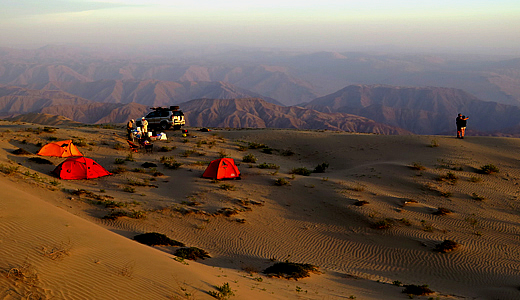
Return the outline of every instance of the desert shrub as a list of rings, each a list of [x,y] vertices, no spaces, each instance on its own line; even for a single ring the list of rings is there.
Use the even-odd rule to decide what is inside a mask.
[[[139,173],[146,173],[146,170],[143,168],[135,168],[131,170],[132,172]]]
[[[49,136],[48,139],[50,141],[54,141],[58,140],[58,138],[54,136]]]
[[[120,143],[115,143],[114,145],[114,149],[118,150],[122,150],[127,149]]]
[[[469,181],[475,183],[482,181],[482,178],[474,176],[473,176],[469,178]]]
[[[453,193],[448,191],[439,191],[440,196],[447,198],[449,198],[453,196]]]
[[[181,248],[176,250],[174,254],[176,256],[180,257],[184,259],[193,260],[195,261],[200,258],[200,259],[204,260],[206,258],[210,258],[210,255],[204,250],[199,248],[193,247],[187,247],[185,248]]]
[[[315,167],[313,172],[316,173],[324,173],[325,171],[329,166],[329,164],[324,162],[325,163],[320,164]]]
[[[125,186],[123,189],[123,191],[130,193],[135,193],[135,188],[130,186]]]
[[[309,277],[311,272],[315,273],[319,273],[318,267],[310,264],[294,263],[288,261],[284,262],[275,263],[274,265],[267,268],[262,272],[271,277],[278,277],[288,279],[293,279],[297,280],[303,278]]]
[[[145,244],[151,246],[174,246],[185,247],[184,243],[168,238],[166,235],[155,232],[149,232],[151,233],[146,233],[134,236],[134,240],[140,243]]]
[[[241,152],[246,151],[248,150],[248,147],[243,145],[237,145],[238,149],[238,151],[243,151]]]
[[[371,228],[376,229],[388,229],[392,227],[393,223],[394,222],[390,219],[384,219],[374,222],[371,226]]]
[[[32,157],[28,159],[29,161],[39,164],[48,164],[52,165],[54,164],[50,161],[49,160],[38,157]]]
[[[144,168],[155,168],[158,166],[154,163],[148,162],[146,162],[140,165]]]
[[[281,167],[277,165],[272,163],[265,163],[265,162],[257,166],[258,168],[263,169],[278,169]]]
[[[289,181],[286,179],[282,177],[281,177],[277,179],[276,179],[274,183],[274,184],[278,186],[289,185]]]
[[[439,144],[437,140],[433,139],[432,141],[431,139],[430,147],[435,148],[435,147],[439,147]]]
[[[256,149],[269,148],[264,144],[254,142],[249,142],[248,144],[248,148],[251,149]]]
[[[248,163],[254,163],[258,160],[257,159],[253,154],[248,154],[243,157],[242,161]]]
[[[448,173],[444,175],[440,175],[438,178],[439,181],[449,181],[453,183],[456,183],[458,179],[458,175],[457,177],[454,173],[451,172],[448,172]]]
[[[481,196],[476,193],[472,193],[471,197],[472,197],[473,200],[481,201],[485,200],[485,197]]]
[[[416,170],[424,170],[427,168],[425,167],[420,163],[418,162],[413,162],[411,166],[410,167],[411,169]]]
[[[428,295],[434,293],[431,289],[428,288],[428,285],[421,285],[423,286],[415,285],[404,285],[405,289],[402,292],[409,295]]]
[[[19,148],[11,152],[14,154],[17,155],[28,155],[32,154],[32,153],[22,148]]]
[[[227,217],[229,217],[233,215],[238,214],[238,213],[237,209],[225,207],[226,208],[222,208],[218,210],[217,210],[215,214],[219,214],[223,215]]]
[[[118,174],[122,173],[127,172],[127,169],[124,167],[117,167],[110,172],[114,174]]]
[[[291,156],[295,154],[292,150],[288,149],[284,150],[283,150],[279,153],[283,156]]]
[[[102,219],[111,220],[115,220],[121,217],[125,217],[128,216],[128,213],[124,211],[112,211],[107,215],[103,217],[102,218]]]
[[[227,153],[223,150],[222,150],[218,152],[218,156],[219,158],[223,158],[227,157]]]
[[[294,168],[291,170],[291,174],[294,174],[306,176],[310,176],[312,172],[305,167],[300,167],[298,168]]]
[[[220,300],[226,299],[232,296],[234,296],[234,294],[228,283],[225,283],[221,286],[216,286],[214,287],[218,290],[216,291],[209,291],[208,294],[213,297]]]
[[[272,154],[273,150],[272,148],[267,147],[265,148],[264,148],[260,151],[263,153],[268,154]]]
[[[225,184],[222,184],[218,187],[221,189],[228,191],[236,190],[235,186],[231,184],[223,183]]]
[[[19,167],[20,166],[5,166],[2,164],[0,164],[0,172],[4,173],[5,174],[9,175],[13,174],[18,171]]]
[[[121,158],[116,158],[114,162],[114,164],[124,164],[126,160]]]
[[[183,164],[175,161],[175,160],[171,160],[169,161],[165,161],[163,164],[166,168],[175,170],[180,168],[182,165]]]
[[[483,174],[488,174],[497,173],[499,172],[499,168],[492,164],[487,164],[485,165],[480,167],[480,168],[479,172]]]
[[[452,212],[448,209],[443,207],[439,207],[437,211],[433,212],[433,215],[437,215],[441,216],[446,215],[451,213]]]
[[[168,152],[176,148],[174,147],[163,146],[159,148],[158,151],[159,152]]]
[[[363,206],[367,204],[369,204],[369,202],[364,200],[358,200],[360,201],[355,201],[357,202],[353,203],[353,205],[358,206]]]
[[[51,127],[45,127],[44,126],[43,131],[48,133],[52,133],[56,132],[57,128]]]
[[[82,139],[77,140],[73,141],[74,144],[79,147],[86,147],[88,145],[87,142]]]
[[[456,242],[452,240],[444,240],[443,242],[436,245],[434,249],[435,252],[438,252],[445,253],[453,251],[460,247],[460,245]]]
[[[188,157],[195,153],[196,153],[196,151],[191,149],[187,150],[186,150],[181,153],[181,156],[186,157]]]
[[[129,153],[125,159],[127,161],[131,161],[131,162],[135,161],[135,160],[132,153],[130,153],[130,155]]]

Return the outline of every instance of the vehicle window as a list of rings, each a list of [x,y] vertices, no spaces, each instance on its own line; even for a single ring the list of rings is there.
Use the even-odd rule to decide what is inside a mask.
[[[150,112],[147,116],[146,114],[146,118],[152,118],[157,117],[156,111],[152,112]]]
[[[160,117],[168,117],[169,115],[168,111],[164,110],[165,111],[160,111]]]
[[[180,116],[183,114],[179,111],[174,111],[173,110],[172,115],[176,116]]]

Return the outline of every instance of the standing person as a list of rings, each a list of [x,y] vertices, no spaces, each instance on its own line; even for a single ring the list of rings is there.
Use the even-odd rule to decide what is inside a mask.
[[[145,137],[149,135],[147,135],[148,129],[147,131],[148,127],[148,122],[143,116],[141,120],[142,130],[143,134]]]
[[[459,113],[456,119],[457,133],[457,138],[463,138],[464,136],[465,131],[467,122],[467,118],[460,113]]]
[[[464,139],[465,133],[467,122],[467,121],[469,118],[463,115],[461,121],[461,139]]]
[[[134,130],[135,125],[134,121],[136,120],[132,119],[127,123],[127,139],[133,141],[133,135],[132,131]]]

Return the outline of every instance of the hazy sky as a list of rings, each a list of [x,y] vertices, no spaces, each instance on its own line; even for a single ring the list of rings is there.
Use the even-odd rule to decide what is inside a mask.
[[[496,49],[497,53],[520,53],[520,0],[323,0],[319,1],[303,0],[259,0],[255,1],[207,0],[34,0],[0,0],[0,46],[12,46],[23,44],[37,45],[73,43],[169,44],[231,44],[251,46],[302,48],[316,50],[353,50],[380,45],[390,47],[476,49]]]

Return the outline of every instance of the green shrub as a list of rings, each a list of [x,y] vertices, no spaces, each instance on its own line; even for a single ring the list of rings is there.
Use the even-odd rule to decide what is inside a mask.
[[[185,248],[181,248],[176,250],[174,254],[176,256],[180,257],[184,259],[193,260],[195,261],[200,258],[201,259],[210,258],[209,254],[204,250],[199,248],[193,247],[189,247]]]
[[[231,191],[236,190],[235,186],[231,184],[224,183],[219,186],[219,188],[227,191]]]
[[[488,165],[481,166],[479,172],[483,174],[487,174],[498,173],[499,171],[498,167],[492,164],[486,164]]]
[[[450,252],[455,250],[461,246],[456,242],[452,240],[445,240],[441,243],[436,245],[434,249],[434,251],[444,253]]]
[[[381,220],[374,222],[371,226],[371,228],[376,229],[388,229],[392,227],[393,223],[394,222],[390,219],[383,219],[385,220]]]
[[[424,170],[426,169],[421,163],[417,162],[413,162],[411,166],[410,167],[411,169],[416,170]]]
[[[114,162],[114,164],[124,164],[126,160],[121,158],[116,158]]]
[[[220,300],[226,299],[232,296],[234,296],[234,294],[228,283],[225,283],[221,286],[215,286],[216,290],[217,288],[217,292],[215,291],[209,291],[208,294],[213,297]]]
[[[269,267],[264,270],[263,273],[271,277],[278,277],[288,279],[294,279],[296,280],[310,276],[310,272],[319,273],[318,268],[315,266],[310,264],[292,263],[288,261],[276,263],[272,266]]]
[[[185,247],[184,243],[168,238],[166,235],[155,232],[149,232],[151,233],[146,233],[134,236],[134,240],[140,243],[145,244],[151,246],[174,246]]]
[[[325,163],[320,164],[316,166],[313,172],[316,173],[324,173],[325,171],[329,166],[329,164],[324,162]]]
[[[19,167],[20,166],[5,166],[2,164],[0,164],[0,172],[4,173],[5,174],[9,175],[13,174],[18,171]]]
[[[274,183],[274,184],[278,186],[289,185],[289,181],[286,179],[282,177],[281,177],[277,179],[276,179]]]
[[[312,172],[305,167],[300,167],[298,168],[294,168],[291,170],[291,174],[294,174],[306,176],[310,176]]]
[[[257,166],[258,168],[263,169],[278,169],[281,167],[277,165],[272,163],[265,163],[265,162]]]
[[[256,149],[269,148],[266,145],[254,142],[249,142],[248,147],[250,149]]]
[[[242,161],[248,163],[254,163],[258,160],[257,159],[253,154],[248,154],[243,157]]]

